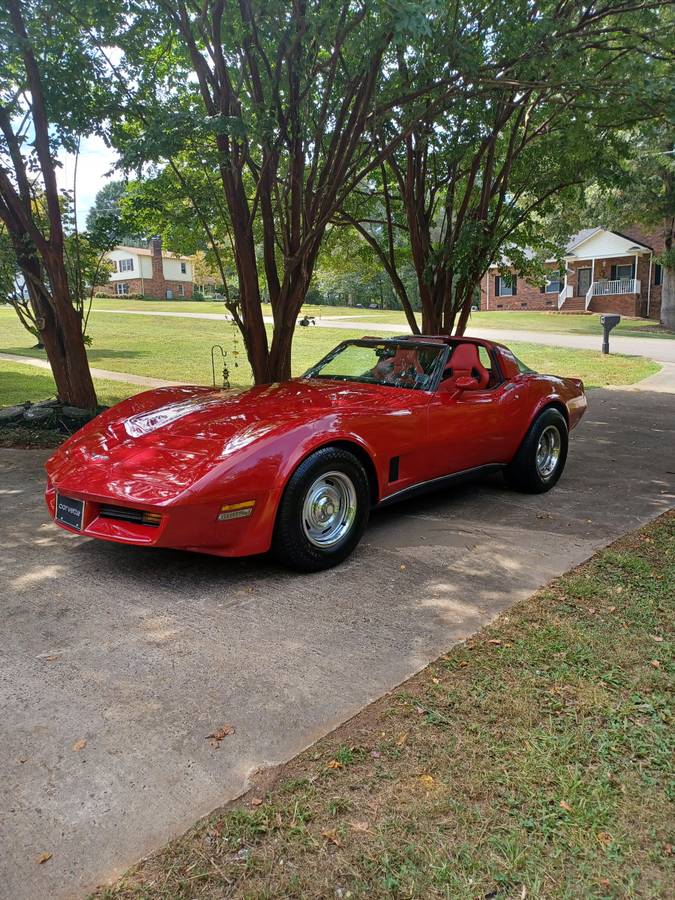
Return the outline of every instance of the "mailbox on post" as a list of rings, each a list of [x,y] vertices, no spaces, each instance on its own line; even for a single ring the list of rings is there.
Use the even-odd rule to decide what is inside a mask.
[[[609,354],[609,332],[620,323],[621,317],[620,315],[603,315],[599,318],[603,327],[603,335],[602,354]]]

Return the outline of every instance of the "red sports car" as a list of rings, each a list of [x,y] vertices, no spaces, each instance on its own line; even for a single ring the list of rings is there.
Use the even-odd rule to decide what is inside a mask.
[[[286,382],[238,390],[221,390],[205,387],[170,387],[143,392],[107,410],[66,441],[47,462],[46,500],[53,519],[65,529],[93,537],[125,543],[237,556],[273,551],[283,563],[300,570],[315,571],[340,563],[355,548],[365,530],[371,508],[408,497],[415,492],[488,471],[503,470],[510,484],[526,492],[544,492],[553,487],[562,474],[568,450],[568,436],[587,408],[581,380],[538,374],[528,369],[503,345],[470,338],[404,336],[391,339],[369,338],[345,341],[301,377]]]

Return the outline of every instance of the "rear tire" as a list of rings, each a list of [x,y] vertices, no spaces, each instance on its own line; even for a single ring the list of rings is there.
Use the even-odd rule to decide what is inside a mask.
[[[370,487],[367,475],[360,461],[351,452],[335,447],[325,447],[313,453],[299,465],[289,480],[278,508],[272,547],[272,552],[280,563],[301,572],[316,572],[335,566],[349,556],[359,542],[368,522],[370,507]]]
[[[548,408],[539,415],[530,427],[513,460],[506,470],[505,475],[508,484],[515,489],[527,493],[541,493],[549,491],[558,481],[564,469],[568,451],[568,428],[565,418],[557,409]]]

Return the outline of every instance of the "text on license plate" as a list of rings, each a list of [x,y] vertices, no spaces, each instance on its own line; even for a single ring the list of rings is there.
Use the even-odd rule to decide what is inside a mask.
[[[73,528],[78,530],[82,530],[84,511],[84,501],[63,496],[57,494],[55,516],[56,520]]]

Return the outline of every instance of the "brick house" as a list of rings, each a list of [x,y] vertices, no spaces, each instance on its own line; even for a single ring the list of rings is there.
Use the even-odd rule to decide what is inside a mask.
[[[192,297],[194,286],[193,259],[162,251],[161,238],[153,238],[147,247],[117,246],[106,255],[113,267],[109,282],[97,288],[98,292],[113,296],[123,297],[130,294],[137,294],[157,299],[184,299]]]
[[[611,231],[598,227],[582,230],[571,238],[567,245],[564,258],[565,267],[561,272],[556,261],[547,261],[551,273],[545,285],[534,284],[514,273],[506,274],[507,266],[493,264],[481,283],[480,309],[485,310],[552,310],[582,312],[613,312],[628,316],[660,319],[662,268],[653,259],[665,250],[663,234],[645,232],[632,227],[622,232]]]

